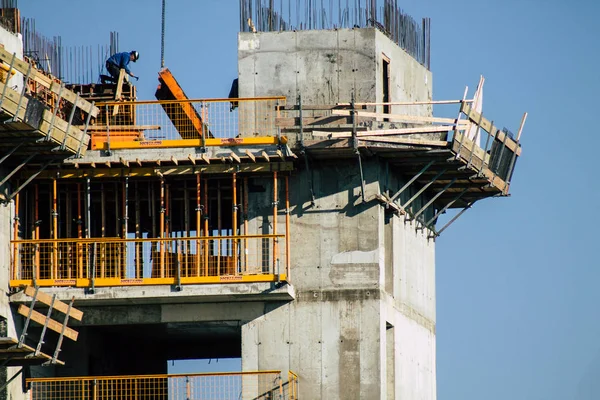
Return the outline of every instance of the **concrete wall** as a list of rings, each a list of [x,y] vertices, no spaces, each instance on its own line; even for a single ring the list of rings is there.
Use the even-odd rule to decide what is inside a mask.
[[[291,178],[291,278],[297,292],[297,299],[242,326],[242,365],[244,370],[290,369],[300,376],[300,393],[303,398],[354,399],[435,399],[435,288],[434,243],[411,223],[405,223],[403,218],[386,216],[384,209],[375,202],[362,203],[360,199],[360,177],[357,165],[346,163],[314,163],[313,167],[316,205],[309,208],[306,175],[301,172]],[[385,166],[376,159],[363,164],[368,198],[380,190],[380,182],[384,182]],[[395,176],[393,181],[402,181]]]
[[[12,226],[14,215],[14,203],[0,204],[0,316],[6,318],[8,334],[9,337],[18,338],[14,319],[9,304],[9,299],[7,295],[8,282],[10,277],[10,272],[11,252],[10,241],[12,238]],[[0,27],[0,43],[5,47],[7,51],[16,53],[17,58],[23,59],[23,51],[22,38],[20,34],[14,34]],[[11,383],[7,389],[7,397],[15,400],[27,398],[22,392],[21,378],[17,378]],[[9,87],[21,90],[23,86],[23,77],[21,73],[17,73],[8,80]],[[7,368],[6,375],[9,378],[20,370],[16,367]],[[0,168],[0,179],[5,176],[9,172]],[[7,192],[7,187],[0,187],[0,191]]]
[[[238,39],[239,97],[286,96],[289,103],[295,103],[300,94],[304,104],[334,104],[338,102],[349,102],[354,91],[356,102],[383,102],[383,54],[390,59],[391,101],[417,101],[432,100],[432,74],[381,32],[373,28],[312,31],[252,33],[240,33]],[[431,113],[431,107],[412,107],[409,112],[424,115]]]
[[[23,60],[23,48],[22,35],[13,33],[7,30],[0,26],[0,42],[8,52],[12,53],[16,53],[16,58]],[[20,91],[23,86],[23,74],[16,72],[9,80],[9,87]]]

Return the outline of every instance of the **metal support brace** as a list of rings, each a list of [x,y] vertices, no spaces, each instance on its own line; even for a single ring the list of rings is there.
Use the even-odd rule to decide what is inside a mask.
[[[352,118],[352,144],[355,152],[359,151],[358,150],[358,146],[357,127],[356,113],[355,106],[355,96],[353,91],[351,101],[351,111],[350,111]]]
[[[40,338],[35,351],[35,356],[38,356],[41,350],[42,345],[46,342],[44,342],[45,332],[46,334],[48,324],[51,319],[51,316],[53,308],[56,298],[56,294],[53,294],[51,302],[49,306],[47,314],[44,325],[42,331],[40,335]]]
[[[404,209],[407,207],[415,200],[430,186],[443,174],[446,172],[446,168],[440,172],[426,184],[412,197],[403,205],[400,205],[401,208]]]
[[[465,103],[468,91],[468,86],[466,86],[464,91],[463,98],[460,104],[458,115],[455,121],[454,140],[456,140],[456,136],[458,135],[459,131],[459,122],[461,121],[461,117],[463,106]],[[464,138],[468,129],[468,128],[464,130],[463,140],[459,143],[459,147],[456,156],[456,160],[460,159],[460,152],[462,148],[464,140]],[[468,121],[468,115],[467,117],[467,123]]]
[[[7,73],[7,78],[3,88],[2,93],[0,97],[0,106],[1,106],[5,98],[6,92],[8,85],[8,81],[10,78],[10,74],[13,69],[14,64],[16,57],[16,53],[13,53],[9,69]],[[17,108],[17,112],[18,114],[18,110]]]
[[[91,186],[90,179],[89,176],[86,180],[86,196],[87,200],[86,205],[86,231],[85,233],[88,240],[91,236]],[[90,278],[91,285],[90,292],[93,293],[95,292],[95,263],[92,257],[88,257],[88,271]],[[96,243],[94,243],[94,250],[93,252],[95,258],[96,256]]]
[[[23,327],[22,333],[20,336],[19,341],[17,347],[20,348],[22,347],[25,341],[27,334],[28,327],[31,320],[31,318],[35,304],[37,300],[37,296],[39,289],[36,285],[35,290],[32,302],[30,306],[29,312]],[[35,278],[35,271],[33,271],[34,273],[34,280]]]
[[[366,189],[364,177],[363,173],[362,160],[360,152],[357,148],[355,151],[357,155],[359,167],[361,183],[361,193],[362,201],[366,203]]]
[[[417,219],[421,213],[422,213],[438,198],[456,182],[457,178],[453,178],[450,183],[449,183],[439,192],[435,195],[411,218],[409,219]]]
[[[51,361],[52,364],[56,363],[59,353],[61,350],[62,343],[64,336],[72,307],[74,300],[74,296],[73,296],[70,301],[68,307],[63,323],[63,325],[61,331],[53,357]]]
[[[31,74],[32,66],[31,64],[28,64],[28,68],[24,81],[23,87],[20,94],[18,103],[15,115],[9,120],[5,122],[15,122],[17,121],[19,112],[21,108],[23,99],[25,95],[27,88],[27,83]],[[7,81],[8,83],[8,78]]]
[[[471,149],[471,153],[467,162],[466,168],[468,168],[471,166],[473,157],[474,155],[476,143],[479,137],[480,130],[481,128],[481,124],[483,117],[483,113],[481,113],[480,116],[477,126],[475,137],[473,139]],[[485,159],[485,152],[483,156]],[[464,167],[459,168],[460,169]],[[482,162],[484,161],[483,159]]]
[[[59,89],[57,101],[54,107],[54,109],[47,135],[45,139],[45,141],[50,141],[54,127],[55,121],[60,104],[63,88],[64,90],[64,83],[61,83]]]
[[[6,382],[0,386],[0,392],[1,392],[14,380],[23,372],[24,368],[22,368]]]
[[[432,160],[424,167],[410,180],[395,194],[390,198],[391,203],[392,202],[399,196],[415,181],[434,164],[435,160]]]
[[[65,136],[63,141],[60,147],[60,150],[64,151],[66,148],[66,144],[69,132],[72,125],[72,122],[77,108],[77,104],[79,100],[79,93],[77,93],[76,98],[73,104],[73,106],[71,112],[69,116],[68,123]]]
[[[443,213],[449,208],[465,194],[468,190],[468,188],[466,188],[454,198],[454,199],[447,204],[440,210],[429,220],[425,223],[425,227],[430,228],[431,224],[432,223]]]
[[[202,113],[202,127],[201,125],[202,131],[201,139],[202,143],[201,150],[202,154],[207,152],[206,143],[206,135],[207,125],[204,119],[204,111],[206,106],[204,102],[200,102],[200,109],[203,110]]]
[[[18,144],[6,154],[0,159],[0,164],[1,164],[11,155],[25,143],[26,142],[22,142]]]
[[[5,183],[17,172],[28,163],[31,159],[37,155],[37,153],[33,153],[24,161],[16,167],[7,175],[0,182],[0,186],[1,186]]]
[[[478,177],[479,177],[483,176],[483,172],[486,167],[485,156],[487,154],[488,150],[488,145],[490,144],[490,139],[492,138],[492,134],[491,132],[487,134],[486,144],[484,148],[483,147],[484,153],[484,160],[482,160],[482,165],[480,170],[478,173]],[[493,138],[491,141],[495,141],[497,130],[495,130],[493,134]],[[495,122],[491,121],[491,130],[494,130],[494,123]],[[488,164],[489,166],[489,161]]]
[[[36,172],[28,177],[28,179],[23,183],[14,191],[13,192],[8,199],[8,201],[12,200],[21,190],[40,174],[47,167],[55,160],[49,160]]]
[[[176,249],[175,247],[176,255],[177,276],[177,279],[175,287],[176,291],[180,291],[182,290],[181,279],[181,271],[180,250],[180,246],[181,246],[179,241],[176,241]]]
[[[312,172],[310,169],[309,164],[308,157],[304,143],[303,126],[303,121],[302,102],[301,95],[298,96],[299,118],[300,129],[299,133],[300,149],[301,147],[300,153],[304,156],[305,168],[307,176],[307,180],[310,196],[311,207],[315,205],[315,199],[313,182],[312,177]]]
[[[299,133],[299,140],[302,151],[304,151],[305,147],[304,143],[303,126],[303,119],[302,100],[301,95],[298,95],[298,99],[299,117],[299,128],[300,126]]]
[[[517,152],[520,147],[520,139],[526,119],[528,114],[526,112],[523,116],[519,129],[516,140],[516,149],[513,153],[510,164],[509,163],[508,173],[506,181],[507,185],[510,185],[511,180],[515,163],[516,162]]]
[[[438,231],[436,233],[435,230],[433,235],[429,235],[429,238],[433,238],[439,236],[445,230],[455,221],[466,211],[470,208],[471,208],[474,202],[475,201],[472,201],[467,204],[468,205],[456,215]]]
[[[83,140],[87,133],[88,128],[90,119],[91,119],[91,112],[89,112],[86,118],[83,134],[82,133],[76,157],[79,158],[81,157],[81,149],[83,145]],[[90,111],[95,107],[95,103],[96,102],[92,101]]]
[[[106,155],[110,156],[111,155],[110,146],[110,127],[109,106],[105,105],[106,125],[106,144],[107,148],[106,151]],[[204,129],[203,131],[203,142],[204,140]]]

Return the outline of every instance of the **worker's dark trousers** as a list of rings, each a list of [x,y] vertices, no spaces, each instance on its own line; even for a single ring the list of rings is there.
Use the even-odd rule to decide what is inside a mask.
[[[119,74],[120,68],[116,65],[107,61],[106,64],[106,68],[108,72],[112,78],[114,82],[117,82]]]

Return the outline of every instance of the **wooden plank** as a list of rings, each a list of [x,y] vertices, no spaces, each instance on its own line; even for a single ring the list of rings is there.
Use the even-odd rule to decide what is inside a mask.
[[[360,117],[366,117],[386,119],[391,121],[404,122],[412,122],[435,123],[442,123],[451,124],[455,122],[455,119],[451,118],[433,117],[393,114],[369,112],[365,112],[359,111],[355,114]],[[333,110],[332,113],[334,115],[350,115],[350,111],[342,110]]]
[[[67,149],[74,152],[78,150],[80,142],[83,132],[73,126],[69,126],[67,122],[57,116],[54,120],[54,129],[49,132],[53,114],[49,110],[45,109],[42,115],[42,119],[40,125],[36,131],[45,136],[49,135],[56,143],[61,144],[63,143],[67,128],[69,127],[68,138],[65,144]],[[28,103],[28,98],[23,98],[21,104],[21,109],[17,110],[20,95],[11,88],[7,88],[4,100],[1,107],[11,114],[16,116],[23,121],[25,113]],[[89,135],[84,135],[82,152],[85,153],[89,140]],[[4,89],[4,84],[0,82],[0,91]]]
[[[162,126],[158,125],[99,125],[89,125],[87,130],[92,132],[99,131],[105,131],[109,128],[111,133],[114,131],[133,131],[156,130],[160,130]],[[79,129],[83,129],[86,128],[82,125],[74,126]]]
[[[188,160],[194,165],[196,165],[196,161],[194,157],[193,158],[191,154],[188,154]]]
[[[447,147],[450,143],[446,141],[432,140],[417,139],[401,138],[392,138],[370,137],[361,137],[360,140],[365,141],[384,143],[402,144],[411,145],[421,145],[435,147]]]
[[[46,322],[46,316],[34,310],[33,310],[31,314],[31,320],[43,326]],[[60,334],[64,325],[55,320],[49,319],[47,326],[49,330],[50,329]],[[78,332],[68,327],[66,327],[64,332],[64,336],[74,341],[76,341],[78,337]],[[22,304],[18,307],[18,313],[26,317],[29,315],[30,308]]]
[[[264,150],[263,152],[262,150],[261,155],[268,163],[270,160],[270,159],[268,155]]]
[[[405,106],[414,105],[423,105],[446,104],[458,104],[464,102],[468,102],[472,104],[473,100],[432,100],[430,101],[424,101],[402,102],[391,102],[383,103],[385,102],[379,103],[375,102],[369,103],[371,102],[361,103],[355,103],[355,107],[359,107],[385,105],[392,105],[390,106],[399,105]],[[336,103],[341,106],[350,107],[352,103],[346,103],[340,102],[342,103]]]
[[[234,153],[236,152],[231,151],[230,155],[231,159],[235,160],[236,163],[240,163],[241,162],[240,157],[236,154]]]
[[[429,125],[426,126],[407,128],[377,130],[370,130],[356,133],[358,137],[371,136],[401,135],[408,134],[433,133],[441,133],[455,130],[454,125],[447,125],[433,126]],[[316,137],[333,138],[347,138],[352,136],[352,132],[349,131],[341,132],[312,131],[312,135]]]
[[[347,109],[350,107],[350,103],[340,103],[333,105],[322,105],[318,104],[312,105],[303,105],[301,110],[312,110],[317,111],[339,109]],[[279,105],[281,106],[276,106],[276,110],[285,111],[297,111],[301,108],[297,105]],[[356,109],[366,109],[366,105],[360,105],[356,104]]]
[[[352,119],[348,116],[322,116],[318,117],[303,117],[302,122],[303,126],[308,128],[312,125],[348,125],[352,124]],[[288,128],[300,126],[300,117],[280,117],[275,119],[275,125],[282,128]]]
[[[125,72],[123,68],[119,69],[119,74],[116,87],[115,96],[115,100],[117,101],[121,100],[122,91],[125,74]],[[112,115],[115,116],[118,114],[119,109],[119,105],[118,104],[113,107],[113,111]]]
[[[254,155],[251,151],[247,149],[245,152],[245,153],[252,161],[252,162],[256,163],[256,159]]]
[[[38,289],[37,300],[49,306],[50,306],[53,297]],[[53,308],[65,314],[66,314],[69,305],[59,300],[55,300]],[[83,312],[73,307],[71,308],[70,318],[73,318],[81,322],[83,316]],[[35,294],[35,287],[27,286],[23,292],[28,296],[33,297]]]
[[[32,67],[30,74],[30,78],[51,91],[55,94],[58,94],[60,87],[60,83],[55,81],[41,73],[40,71]],[[79,108],[87,113],[91,113],[93,117],[97,117],[99,110],[96,106],[92,107],[91,103],[84,99],[79,98],[77,105]],[[15,57],[15,63],[13,64],[13,68],[25,75],[26,75],[29,68],[29,63],[28,63]],[[67,89],[63,89],[61,96],[72,104],[76,101],[77,95],[73,92]],[[0,46],[0,61],[3,61],[10,65],[13,55]]]
[[[506,137],[506,147],[519,156],[521,155],[521,147],[517,145],[516,141],[509,137],[507,138],[505,133],[492,124],[492,122],[486,118],[481,116],[481,114],[471,108],[471,105],[464,103],[461,107],[461,112],[463,112],[473,123],[478,124],[481,128],[487,132],[492,136],[496,136],[496,139],[504,143]]]

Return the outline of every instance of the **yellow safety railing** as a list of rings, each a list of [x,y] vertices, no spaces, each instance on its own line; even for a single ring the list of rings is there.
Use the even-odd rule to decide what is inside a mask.
[[[114,286],[155,284],[184,284],[285,281],[289,273],[286,254],[286,235],[245,235],[241,236],[213,236],[182,238],[146,239],[127,239],[111,238],[77,239],[16,240],[11,242],[13,258],[11,274],[11,286],[15,287],[25,284],[34,284],[40,286]]]
[[[209,373],[178,375],[156,375],[89,377],[55,378],[39,378],[27,380],[31,400],[116,400],[121,399],[154,400],[158,399],[181,400],[271,400],[275,399],[290,400],[298,400],[298,389],[297,376],[290,372],[287,377],[293,381],[284,382],[282,371],[259,371],[257,372]]]
[[[286,140],[280,137],[276,121],[279,114],[279,105],[285,104],[285,97],[266,97],[261,98],[210,99],[155,101],[115,102],[97,103],[100,113],[94,124],[90,126],[88,130],[92,137],[92,149],[107,149],[126,148],[203,146],[252,143],[260,139],[265,142],[269,138],[270,142],[277,143]]]

